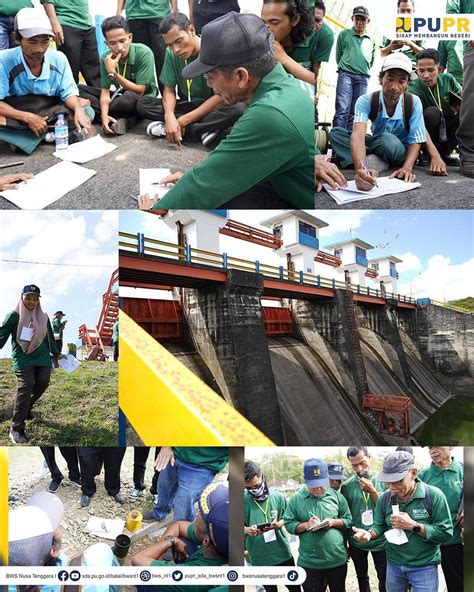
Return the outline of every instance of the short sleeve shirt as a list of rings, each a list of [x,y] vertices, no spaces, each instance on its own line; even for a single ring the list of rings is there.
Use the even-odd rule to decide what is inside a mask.
[[[440,102],[445,117],[451,117],[454,113],[449,102],[449,91],[460,95],[462,91],[461,87],[452,75],[448,73],[443,73],[438,75],[437,85],[433,87],[429,87],[422,82],[419,78],[411,82],[409,86],[409,91],[420,98],[423,109],[432,106],[439,106]]]
[[[330,26],[324,21],[319,31],[315,31],[314,35],[316,40],[316,49],[314,57],[314,60],[318,62],[328,62],[330,58],[331,51],[334,44],[335,38],[334,33]]]
[[[58,19],[61,25],[70,26],[78,29],[85,30],[92,27],[92,20],[89,11],[89,7],[88,0],[41,0],[41,4],[45,4],[48,3],[54,5],[55,11]]]
[[[440,54],[440,65],[447,70],[447,72],[454,76],[457,82],[462,85],[464,72],[463,71],[463,55],[464,51],[463,42],[459,40],[445,40],[438,43],[438,50]]]
[[[204,76],[200,76],[194,79],[185,79],[182,74],[182,69],[195,60],[198,56],[192,56],[186,61],[177,57],[169,46],[166,50],[164,62],[160,76],[161,83],[169,87],[178,89],[178,95],[181,100],[205,100],[213,95],[213,91],[208,85]]]
[[[125,7],[126,18],[129,20],[145,19],[143,20],[154,19],[161,19],[171,13],[170,0],[126,0]]]
[[[290,57],[308,70],[313,71],[313,66],[315,62],[328,61],[330,53],[334,40],[334,35],[331,29],[324,23],[320,33],[314,32],[308,37],[300,43],[296,44],[287,52]],[[321,35],[324,25],[328,28]]]
[[[406,130],[403,115],[403,94],[399,99],[393,115],[389,118],[383,99],[383,93],[380,91],[380,99],[381,109],[371,127],[372,134],[376,137],[385,132],[392,133],[399,138],[405,146],[412,144],[418,144],[426,142],[426,132],[424,122],[422,105],[420,99],[414,95],[414,107],[412,115],[409,121],[409,131]],[[367,123],[369,118],[370,110],[370,101],[371,93],[360,96],[355,105],[355,110],[354,123]]]
[[[31,0],[2,0],[0,8],[0,15],[8,16],[12,16],[16,15],[19,10],[26,7],[33,7],[33,4]]]
[[[368,35],[359,36],[354,27],[342,31],[338,36],[336,47],[336,58],[338,71],[341,71],[369,76],[375,58],[376,44],[375,40]]]
[[[144,95],[156,97],[157,90],[155,66],[154,57],[151,49],[142,44],[136,43],[131,43],[128,55],[124,62],[120,61],[117,68],[118,73],[133,83],[147,86]],[[110,50],[101,56],[100,64],[101,70],[101,89],[109,89],[115,81],[111,80],[108,76],[104,61],[105,57],[111,53]]]

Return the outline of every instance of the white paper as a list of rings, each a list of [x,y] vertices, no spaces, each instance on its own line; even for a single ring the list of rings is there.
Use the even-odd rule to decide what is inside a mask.
[[[392,529],[385,532],[384,534],[386,538],[389,543],[397,545],[401,545],[407,543],[408,539],[406,534],[404,530],[398,529]]]
[[[29,341],[31,341],[32,337],[33,337],[34,329],[31,327],[24,326],[20,334],[20,340]]]
[[[35,210],[41,210],[81,185],[97,173],[96,171],[82,167],[76,164],[68,162],[61,162],[36,175],[33,179],[19,183],[17,189],[7,190],[0,193],[5,198],[17,206],[22,209]]]
[[[98,135],[83,141],[77,142],[71,145],[66,149],[60,150],[53,153],[58,159],[82,164],[102,156],[116,149],[118,147],[110,142],[106,142],[100,135]]]
[[[139,177],[140,187],[139,191],[140,195],[148,194],[150,198],[154,199],[155,195],[159,198],[163,197],[171,189],[159,184],[162,179],[170,174],[170,169],[159,169],[139,169]]]
[[[275,530],[269,530],[271,531],[264,532],[263,535],[265,543],[267,543],[272,542],[277,540],[276,534]]]
[[[411,190],[421,186],[419,182],[409,183],[399,179],[390,179],[389,176],[377,178],[378,187],[374,187],[369,191],[363,191],[356,188],[355,181],[348,181],[348,186],[342,189],[336,190],[331,189],[328,184],[323,184],[324,188],[331,197],[340,205],[351,202],[383,196],[385,195],[396,194]]]
[[[75,370],[80,366],[80,362],[72,355],[71,354],[67,354],[66,358],[63,358],[59,360],[58,361],[59,366],[61,366],[67,373],[71,373]]]
[[[99,537],[111,540],[115,540],[115,538],[123,532],[125,521],[118,519],[103,519],[95,516],[91,516],[84,530],[87,533],[91,533]]]
[[[321,521],[316,525],[310,529],[308,531],[315,532],[323,528],[328,524],[329,520],[330,519],[325,519]]]

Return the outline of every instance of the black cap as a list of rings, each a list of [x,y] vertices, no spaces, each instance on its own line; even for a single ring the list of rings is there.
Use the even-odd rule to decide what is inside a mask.
[[[33,293],[39,295],[37,296],[41,296],[39,287],[35,285],[25,285],[21,293],[21,295],[25,295]]]
[[[328,463],[328,467],[329,479],[332,480],[339,480],[344,481],[345,479],[344,471],[343,466],[339,463]]]
[[[352,16],[360,16],[369,19],[369,12],[367,8],[363,6],[358,6],[353,9],[353,13]]]
[[[238,13],[232,11],[210,22],[203,27],[202,33],[200,53],[198,58],[182,70],[183,78],[192,79],[202,75],[220,66],[230,66],[244,63],[262,56],[272,48],[273,35],[260,17],[254,14]]]
[[[64,312],[60,311],[56,311],[54,314],[54,316],[59,315],[66,316]]]

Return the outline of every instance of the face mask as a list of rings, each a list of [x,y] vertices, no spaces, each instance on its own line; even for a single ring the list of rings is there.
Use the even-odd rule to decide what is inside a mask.
[[[262,481],[260,485],[249,489],[247,489],[248,494],[256,501],[262,501],[266,500],[269,494],[268,486],[267,485],[266,478],[262,475]]]

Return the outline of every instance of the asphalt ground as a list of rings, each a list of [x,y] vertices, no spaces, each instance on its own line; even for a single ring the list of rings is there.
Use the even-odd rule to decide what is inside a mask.
[[[436,177],[428,174],[428,167],[415,166],[414,170],[416,181],[421,183],[420,187],[416,189],[397,194],[352,202],[343,206],[339,206],[330,195],[325,192],[317,193],[315,199],[315,209],[321,209],[449,209],[474,209],[474,179],[463,176],[459,172],[459,167],[448,167],[448,177]],[[352,180],[354,176],[354,170],[343,170],[344,174],[348,180]],[[382,176],[387,176],[396,169],[382,173]]]
[[[151,138],[145,135],[146,122],[141,122],[122,136],[103,136],[107,141],[116,145],[118,149],[80,166],[97,171],[95,176],[44,209],[78,210],[85,209],[137,209],[137,202],[129,196],[139,194],[139,168],[168,168],[172,171],[185,171],[204,159],[209,151],[199,143],[186,143],[179,147],[171,144],[164,138]],[[24,161],[24,166],[0,169],[0,175],[18,172],[29,172],[37,174],[61,161],[53,155],[55,149],[53,144],[43,143],[29,156],[20,151],[14,154],[6,143],[0,141],[0,164],[18,161]],[[0,196],[0,209],[18,209],[15,205]],[[94,126],[96,133],[100,133],[100,126]]]

